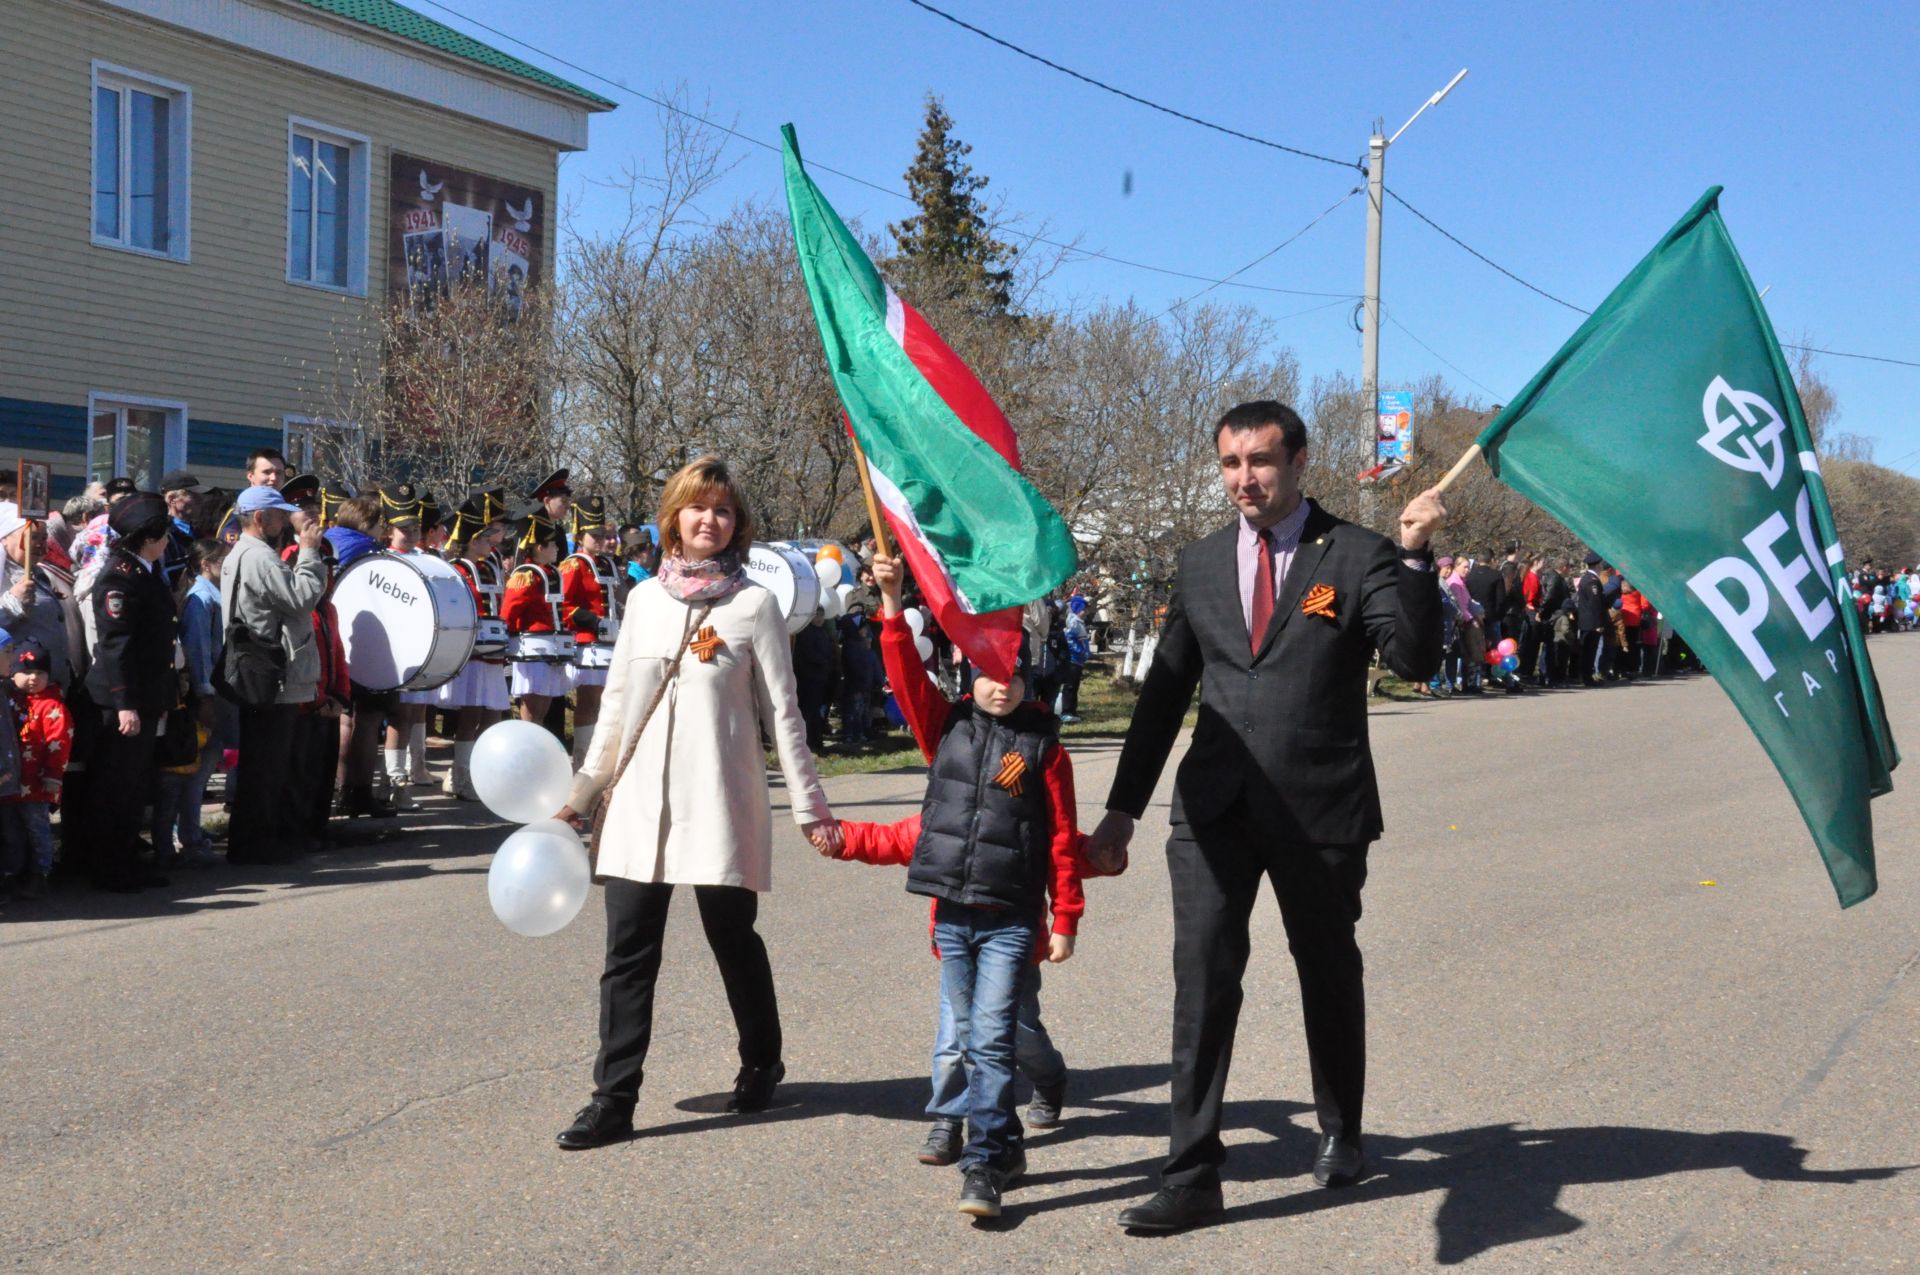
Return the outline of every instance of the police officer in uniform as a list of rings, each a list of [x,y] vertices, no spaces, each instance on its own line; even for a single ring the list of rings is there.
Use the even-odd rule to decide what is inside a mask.
[[[167,550],[170,516],[159,495],[138,491],[115,506],[108,524],[117,536],[91,598],[99,638],[85,684],[98,713],[90,745],[88,770],[99,779],[90,785],[91,829],[88,871],[95,887],[108,891],[129,892],[166,885],[166,879],[143,869],[136,858],[142,817],[152,785],[156,728],[181,699],[180,677],[174,659],[178,623],[172,597],[158,564]]]

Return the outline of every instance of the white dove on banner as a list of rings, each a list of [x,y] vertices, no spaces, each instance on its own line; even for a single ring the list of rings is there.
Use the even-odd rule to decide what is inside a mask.
[[[512,219],[514,223],[514,229],[521,232],[527,232],[531,230],[530,221],[534,204],[534,198],[530,195],[521,206],[517,207],[510,202],[503,201],[506,212]]]
[[[418,177],[422,199],[430,202],[438,195],[445,185],[444,181],[437,183],[429,183],[427,172],[424,168],[419,171]]]

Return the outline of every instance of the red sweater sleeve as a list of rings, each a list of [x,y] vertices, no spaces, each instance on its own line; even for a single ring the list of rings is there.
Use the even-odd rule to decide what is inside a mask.
[[[48,697],[35,706],[35,715],[38,720],[42,748],[41,777],[45,780],[62,780],[70,760],[72,745],[71,719],[61,701]]]
[[[953,707],[929,677],[916,649],[914,635],[903,615],[883,618],[881,641],[882,657],[896,700],[928,763],[932,763]]]
[[[1055,745],[1043,774],[1051,820],[1050,843],[1052,863],[1051,893],[1052,933],[1074,936],[1085,905],[1081,881],[1081,857],[1078,850],[1077,808],[1070,757],[1065,747]]]
[[[1540,598],[1540,587],[1538,574],[1530,570],[1523,576],[1523,595],[1526,606],[1533,607],[1538,605]]]
[[[880,866],[903,866],[910,863],[921,832],[921,815],[917,813],[893,824],[845,821],[840,826],[845,838],[845,846],[839,857],[844,860]]]

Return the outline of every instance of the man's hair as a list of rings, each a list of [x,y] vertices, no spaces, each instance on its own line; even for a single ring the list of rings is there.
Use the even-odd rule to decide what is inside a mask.
[[[1274,400],[1256,400],[1235,406],[1220,417],[1215,428],[1216,444],[1222,431],[1245,433],[1271,425],[1278,426],[1282,432],[1283,444],[1289,460],[1293,459],[1308,442],[1307,428],[1301,417],[1291,407]]]
[[[69,525],[78,527],[106,510],[106,503],[101,499],[81,494],[70,498],[61,509],[63,517]]]
[[[698,500],[718,497],[734,509],[736,517],[734,535],[727,548],[743,552],[752,541],[753,519],[745,494],[721,458],[709,454],[689,463],[668,480],[663,490],[656,519],[662,538],[664,552],[677,555],[683,550],[678,521],[682,509]]]
[[[252,450],[248,455],[245,472],[251,474],[257,462],[262,459],[270,459],[274,461],[283,469],[287,468],[288,463],[285,456],[277,449],[272,447],[261,447]]]

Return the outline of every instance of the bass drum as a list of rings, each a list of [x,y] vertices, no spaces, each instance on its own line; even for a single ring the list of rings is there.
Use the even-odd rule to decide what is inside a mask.
[[[802,552],[785,544],[756,543],[751,548],[745,566],[751,580],[772,592],[786,621],[790,635],[796,635],[807,626],[818,611],[820,602],[820,585],[811,559]]]
[[[439,687],[459,673],[474,649],[477,615],[471,591],[459,573],[441,558],[426,554],[397,555],[382,551],[358,559],[340,574],[332,598],[340,623],[340,633],[352,680],[372,691],[423,691]]]

